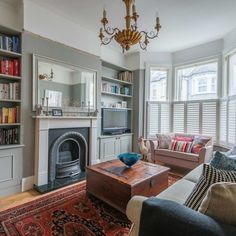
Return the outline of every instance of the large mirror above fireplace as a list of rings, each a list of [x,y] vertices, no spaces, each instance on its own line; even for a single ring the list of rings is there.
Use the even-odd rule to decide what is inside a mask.
[[[79,114],[85,112],[91,112],[95,111],[97,107],[96,100],[96,72],[91,70],[71,65],[45,57],[33,54],[33,110],[35,110],[36,105],[41,105],[44,107],[48,107],[49,111],[56,108],[58,109],[62,109],[63,113],[69,115],[74,115]]]

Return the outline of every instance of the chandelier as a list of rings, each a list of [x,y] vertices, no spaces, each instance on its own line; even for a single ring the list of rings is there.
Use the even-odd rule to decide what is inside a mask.
[[[99,36],[102,45],[108,45],[113,39],[113,38],[119,43],[123,50],[123,52],[129,50],[132,45],[135,45],[139,43],[141,49],[146,50],[149,43],[149,40],[158,37],[159,33],[160,28],[161,30],[160,20],[158,16],[157,15],[156,20],[155,31],[148,32],[144,31],[138,31],[137,20],[138,22],[139,15],[137,14],[135,5],[134,0],[122,0],[125,4],[126,8],[126,17],[125,15],[126,28],[122,30],[108,26],[108,22],[106,10],[104,9],[103,13],[103,17],[101,21],[102,25]]]

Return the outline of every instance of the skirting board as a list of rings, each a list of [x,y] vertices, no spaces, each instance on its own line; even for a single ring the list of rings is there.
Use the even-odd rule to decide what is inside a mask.
[[[35,177],[33,176],[28,176],[30,177],[23,178],[22,181],[22,192],[24,192],[30,190],[34,188],[34,181]]]

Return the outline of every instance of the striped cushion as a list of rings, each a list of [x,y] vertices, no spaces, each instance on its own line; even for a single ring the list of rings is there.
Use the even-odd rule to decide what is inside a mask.
[[[171,141],[171,144],[169,149],[173,150],[174,151],[185,152],[190,153],[192,148],[192,142],[184,141],[179,141],[174,139],[174,140]]]
[[[199,206],[200,206],[202,201],[206,195],[207,191],[212,184],[219,182],[229,182],[236,183],[236,172],[234,171],[225,171],[216,169],[210,165],[204,164],[203,167],[203,171],[201,176],[189,197],[187,199],[184,205],[194,210],[198,210]]]

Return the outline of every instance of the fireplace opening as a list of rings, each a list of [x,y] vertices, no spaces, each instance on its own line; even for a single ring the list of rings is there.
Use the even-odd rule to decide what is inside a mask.
[[[85,138],[81,133],[73,131],[67,131],[55,139],[50,148],[49,159],[49,170],[48,177],[49,183],[57,179],[72,178],[82,172],[85,172],[85,168],[87,163],[87,142]]]

